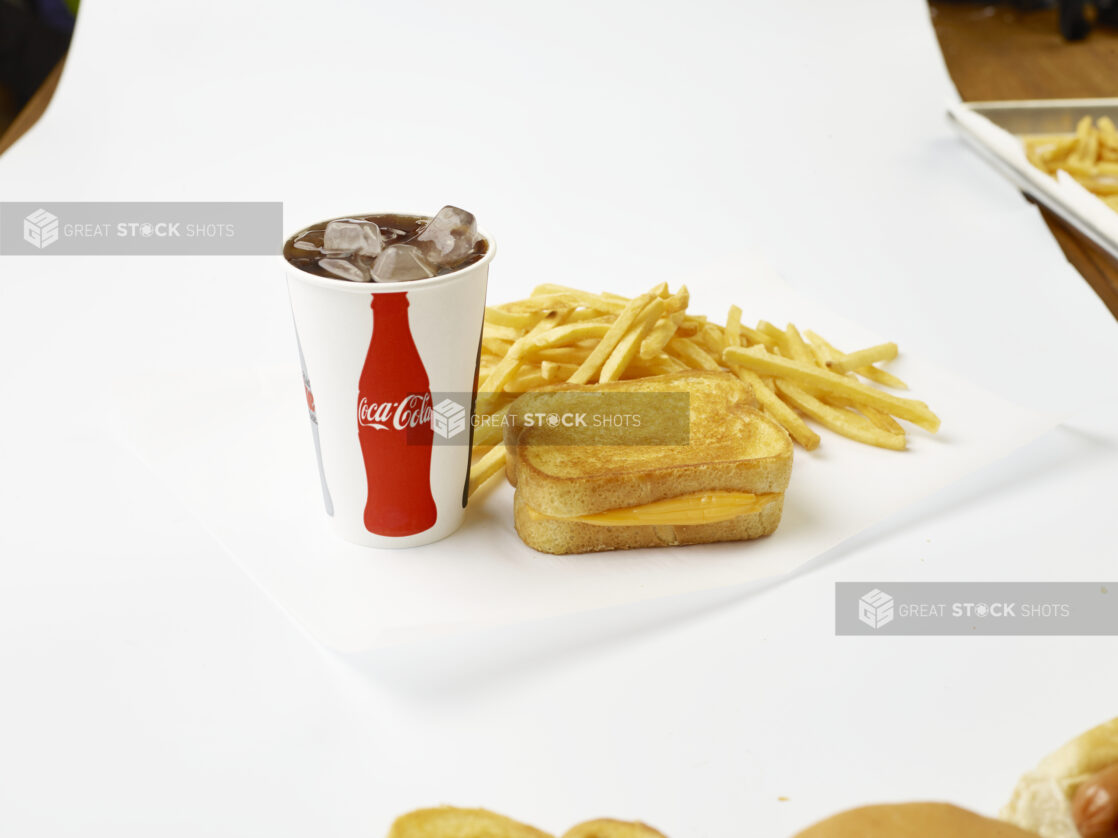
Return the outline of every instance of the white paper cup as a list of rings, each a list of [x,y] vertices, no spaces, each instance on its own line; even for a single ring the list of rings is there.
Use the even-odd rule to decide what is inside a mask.
[[[429,543],[453,534],[463,520],[467,497],[472,420],[489,265],[496,251],[493,239],[483,233],[489,249],[481,260],[453,272],[428,279],[393,283],[361,283],[312,275],[283,260],[302,363],[326,509],[333,531],[346,540],[373,547],[410,547]],[[426,390],[402,327],[408,326],[428,386]]]

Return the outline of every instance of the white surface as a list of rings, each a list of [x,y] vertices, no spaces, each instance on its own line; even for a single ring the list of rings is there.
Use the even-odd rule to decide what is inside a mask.
[[[286,299],[271,260],[0,257],[0,354],[5,363],[0,464],[0,833],[20,835],[380,835],[397,812],[440,801],[487,805],[556,830],[594,814],[643,817],[676,838],[748,832],[780,838],[829,811],[873,799],[944,798],[993,813],[1024,768],[1067,737],[1115,713],[1112,639],[833,638],[834,579],[1113,579],[1113,481],[1118,461],[1115,324],[1017,193],[951,135],[941,116],[949,90],[922,2],[815,3],[793,16],[784,4],[372,6],[325,2],[313,7],[88,0],[68,67],[47,117],[0,160],[0,199],[285,199],[290,227],[346,206],[471,207],[502,242],[490,289],[500,299],[523,277],[637,291],[660,279],[687,279],[699,311],[716,310],[703,280],[709,265],[753,245],[799,290],[924,358],[1026,404],[1059,404],[1074,415],[1063,428],[827,554],[779,585],[683,597],[338,661],[295,630],[148,472],[117,446],[109,379],[155,372],[288,365],[298,386]],[[466,69],[476,91],[456,105],[436,86]],[[357,166],[349,178],[331,175],[321,156],[328,145]],[[436,159],[433,139],[455,126],[452,152]],[[589,261],[572,272],[572,247]],[[384,101],[369,105],[370,81]]]
[[[781,526],[774,536],[753,542],[575,556],[546,556],[524,546],[512,527],[512,487],[486,491],[471,506],[465,527],[451,540],[408,552],[362,549],[341,541],[324,526],[315,463],[305,442],[305,401],[289,365],[201,374],[148,374],[115,380],[122,443],[140,456],[256,581],[315,638],[338,652],[355,653],[385,645],[765,579],[791,571],[890,514],[1006,454],[1057,424],[1054,417],[1014,406],[972,384],[908,355],[889,367],[916,389],[902,395],[927,401],[945,423],[936,436],[911,427],[909,449],[902,454],[867,447],[828,433],[815,453],[797,449]],[[870,334],[795,293],[760,260],[741,256],[722,269],[711,269],[706,292],[738,295],[717,300],[716,318],[736,299],[745,299],[756,314],[817,330],[843,349],[876,345],[887,338]],[[361,372],[341,359],[361,358],[368,341],[368,316],[361,316],[352,331],[364,328],[357,347],[328,364],[314,351],[330,332],[302,333],[318,406],[327,470],[337,510],[345,510],[344,466],[359,465],[358,483],[365,480],[359,449],[338,457],[340,443],[356,441],[352,426],[353,383]],[[364,489],[349,494],[358,529],[364,504]],[[329,434],[331,416],[349,421]],[[514,289],[513,299],[529,294],[530,286]],[[436,456],[464,449],[436,446]],[[333,322],[346,324],[348,311]]]

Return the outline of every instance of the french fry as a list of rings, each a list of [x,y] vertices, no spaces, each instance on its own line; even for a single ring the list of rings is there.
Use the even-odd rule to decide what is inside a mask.
[[[714,323],[706,323],[694,338],[715,358],[721,357],[721,352],[726,348],[726,341],[724,331],[722,326]]]
[[[516,305],[524,310],[542,310],[547,312],[558,311],[571,311],[581,308],[587,308],[594,312],[595,316],[611,314],[612,310],[621,308],[618,303],[600,299],[603,308],[587,306],[584,300],[567,295],[557,294],[534,296],[521,301]],[[591,298],[595,295],[586,295]]]
[[[660,355],[667,344],[675,334],[682,322],[684,316],[682,312],[675,312],[666,317],[654,326],[642,342],[639,352],[639,357],[643,360],[650,360]]]
[[[470,480],[471,493],[501,470],[506,458],[503,446],[503,424],[510,404],[521,393],[563,383],[607,382],[661,375],[690,369],[730,371],[751,388],[758,408],[785,429],[796,443],[811,451],[820,445],[820,437],[800,414],[860,442],[897,450],[905,448],[905,432],[894,416],[934,431],[940,421],[922,402],[899,398],[862,382],[859,377],[885,386],[907,388],[904,382],[873,364],[896,358],[896,344],[887,343],[845,354],[810,330],[802,334],[793,323],[782,329],[762,319],[754,329],[741,323],[742,309],[732,305],[723,324],[686,311],[690,300],[686,285],[672,293],[665,282],[632,299],[609,292],[597,294],[554,284],[541,285],[526,299],[487,308],[481,349],[480,376]],[[1080,157],[1092,147],[1067,142],[1067,136],[1029,145],[1030,158],[1039,164],[1049,159],[1062,166],[1074,150],[1080,154],[1068,165],[1084,179],[1104,180],[1114,174],[1114,204],[1118,209],[1118,128],[1103,122],[1071,140],[1088,144],[1095,137],[1097,158],[1113,149],[1114,161],[1093,160],[1088,169]]]
[[[727,346],[741,346],[741,317],[742,311],[737,305],[731,305],[728,312],[727,321],[725,328],[725,340]]]
[[[1052,176],[1063,170],[1113,208],[1118,208],[1118,203],[1106,199],[1118,195],[1118,128],[1110,118],[1102,117],[1095,121],[1089,116],[1083,116],[1077,124],[1074,135],[1041,135],[1025,137],[1023,141],[1027,157],[1033,165]]]
[[[575,369],[584,362],[593,348],[580,344],[572,346],[556,347],[535,351],[532,357],[542,362],[549,361],[562,364],[571,364]]]
[[[548,383],[566,381],[577,368],[578,364],[572,363],[569,364],[545,360],[541,362],[541,374]]]
[[[870,366],[855,370],[856,374],[882,385],[895,389],[908,390],[908,386],[904,381],[883,370]],[[824,363],[828,360],[836,360],[843,357],[843,353],[814,332],[808,330],[806,333],[813,346],[817,346],[827,354]]]
[[[1097,156],[1098,146],[1098,134],[1090,117],[1085,116],[1081,120],[1077,130],[1077,138],[1080,142],[1076,152],[1072,156],[1078,156],[1078,159],[1087,164],[1093,164]]]
[[[758,321],[757,330],[765,338],[761,342],[771,349],[780,351],[783,355],[788,356],[789,353],[786,333],[774,325],[766,321]]]
[[[605,362],[646,305],[651,302],[653,295],[647,293],[639,296],[630,301],[602,336],[602,340],[570,378],[570,383],[579,384],[586,384],[598,373]]]
[[[756,373],[740,367],[734,367],[733,371],[744,382],[750,385],[758,402],[764,411],[787,431],[794,440],[807,450],[814,450],[820,444],[820,438],[803,420],[794,410],[787,405],[768,387],[764,383]]]
[[[903,428],[888,414],[876,408],[865,405],[857,405],[852,401],[840,398],[834,395],[825,397],[822,401],[834,407],[857,409],[861,413],[873,424],[881,430],[897,434],[904,434]],[[842,357],[836,350],[816,335],[811,340],[811,349],[817,364],[826,367],[833,361]],[[848,378],[854,373],[846,373]]]
[[[677,359],[665,354],[647,361],[636,359],[628,366],[621,378],[626,380],[685,371],[690,367]]]
[[[803,339],[798,330],[794,325],[789,323],[786,327],[785,332],[785,336],[788,352],[788,356],[796,360],[806,363],[814,363],[814,356]]]
[[[612,313],[619,313],[625,308],[627,301],[623,298],[612,298],[559,285],[545,284],[537,287],[532,293],[533,297],[553,298],[557,301],[583,306],[600,311]]]
[[[504,394],[496,394],[504,403],[497,409],[491,412],[476,411],[479,417],[484,417],[486,421],[479,421],[474,429],[473,444],[474,451],[501,443],[503,436],[503,422],[514,399]],[[481,404],[483,394],[479,394],[477,404]]]
[[[686,285],[682,285],[678,290],[667,298],[665,310],[668,314],[674,314],[686,311],[689,304],[689,292]]]
[[[904,434],[903,427],[899,425],[893,417],[883,411],[867,405],[856,405],[851,401],[834,396],[829,396],[822,399],[826,403],[836,407],[844,407],[857,409],[872,423],[881,430],[897,434]],[[818,364],[825,367],[833,361],[842,357],[840,353],[816,335],[809,332],[809,339]],[[845,373],[848,377],[854,373]],[[875,367],[867,368],[877,371]]]
[[[494,445],[483,445],[485,446],[474,445],[471,450],[471,457],[470,459],[471,465],[479,460],[487,453],[493,449]]]
[[[517,393],[522,393],[545,386],[549,383],[542,373],[540,369],[529,367],[521,367],[516,376],[505,385],[504,392]]]
[[[507,355],[514,341],[508,341],[494,338],[487,335],[483,334],[482,343],[482,351],[501,358]]]
[[[560,325],[569,313],[569,311],[550,311],[529,330],[526,335],[513,344],[508,353],[500,362],[495,365],[479,388],[480,393],[475,407],[477,414],[486,415],[497,410],[497,401],[506,384],[515,374],[520,365],[520,359],[514,351],[519,344]]]
[[[502,307],[486,307],[485,312],[485,325],[507,327],[518,330],[521,334],[532,326],[545,314],[543,310],[531,312],[523,311],[510,311]]]
[[[1095,165],[1084,161],[1077,157],[1070,157],[1052,165],[1055,170],[1061,169],[1078,178],[1084,178],[1088,180],[1094,177],[1097,171]]]
[[[854,372],[858,375],[880,385],[900,390],[905,390],[909,389],[907,384],[901,379],[886,371],[872,366],[859,368]]]
[[[717,370],[720,366],[717,360],[705,350],[688,338],[676,336],[667,344],[666,351],[669,355],[682,361],[689,367],[694,369]]]
[[[613,315],[590,308],[580,308],[571,312],[565,322],[577,322],[594,321],[607,322],[612,321]]]
[[[829,363],[841,357],[841,353],[828,344],[809,329],[806,333],[809,346],[817,364],[822,367],[827,368]]]
[[[828,393],[851,399],[860,404],[868,404],[932,432],[938,430],[940,421],[924,403],[894,396],[838,374],[806,363],[773,355],[758,347],[743,348],[731,347],[725,350],[723,358],[760,374],[767,374]]]
[[[509,352],[510,357],[521,359],[532,357],[542,350],[569,345],[588,338],[604,338],[613,327],[607,323],[589,322],[560,325],[538,334],[526,336],[513,344]]]
[[[496,445],[470,466],[468,495],[472,497],[475,492],[483,485],[498,474],[503,473],[506,459],[506,452],[503,445]]]
[[[703,327],[707,321],[706,316],[698,316],[685,313],[684,317],[679,327],[678,332],[680,336],[687,337],[694,337]]]
[[[663,297],[658,296],[649,303],[619,342],[602,366],[598,381],[603,383],[619,380],[625,370],[638,354],[642,341],[664,312],[665,304]]]
[[[851,372],[863,367],[870,366],[877,362],[894,360],[898,353],[897,344],[889,342],[849,353],[841,358],[828,363],[828,367],[833,371],[839,373]]]
[[[486,332],[490,340],[502,341],[510,344],[519,339],[522,335],[522,330],[514,327],[501,325],[492,324],[487,327]]]
[[[892,416],[876,408],[832,395],[827,395],[820,400],[833,407],[856,410],[864,416],[875,426],[885,431],[896,434],[905,434],[904,429]]]
[[[777,348],[777,343],[774,339],[762,332],[742,324],[741,329],[741,333],[747,346],[758,345],[764,346],[771,349]]]
[[[1093,177],[1074,176],[1077,181],[1094,194],[1101,197],[1118,195],[1118,181],[1106,181]]]
[[[877,427],[889,433],[904,435],[905,432],[903,428],[892,416],[885,412],[874,407],[866,405],[861,405],[856,408]]]
[[[821,424],[840,434],[863,443],[894,450],[904,450],[906,443],[904,434],[891,433],[876,427],[862,416],[845,409],[830,407],[795,385],[786,380],[779,380],[776,385],[779,392],[791,401],[793,405]]]

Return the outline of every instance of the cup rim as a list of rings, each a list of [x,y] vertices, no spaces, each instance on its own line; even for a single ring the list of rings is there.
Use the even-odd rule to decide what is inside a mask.
[[[487,251],[481,259],[448,273],[429,278],[396,282],[356,282],[339,278],[323,277],[304,270],[288,261],[281,250],[279,257],[287,268],[290,275],[316,286],[349,293],[361,294],[392,293],[429,288],[448,283],[460,278],[471,271],[488,265],[492,260],[497,248],[495,240],[479,225],[478,232],[487,243]],[[337,218],[359,218],[365,216],[392,214],[403,215],[410,215],[421,218],[426,216],[416,213],[363,212],[354,214],[334,216]],[[321,222],[317,222],[298,229],[284,240],[283,247],[294,238]]]

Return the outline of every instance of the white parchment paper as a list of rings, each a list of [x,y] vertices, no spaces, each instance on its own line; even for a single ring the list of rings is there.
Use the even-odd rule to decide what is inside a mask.
[[[512,526],[512,489],[505,484],[484,492],[472,502],[463,528],[448,539],[427,547],[396,551],[361,548],[338,540],[326,530],[298,367],[230,370],[225,375],[165,375],[120,381],[121,429],[132,448],[176,490],[243,569],[316,639],[339,651],[354,652],[422,637],[536,619],[702,589],[735,585],[785,574],[893,512],[1022,445],[1055,424],[1055,418],[1021,408],[903,352],[902,357],[890,367],[912,386],[911,396],[927,401],[944,421],[937,436],[910,427],[910,450],[898,453],[856,444],[823,429],[821,447],[810,453],[798,448],[781,526],[773,536],[752,542],[557,557],[537,553],[521,543]],[[746,322],[763,318],[819,331],[846,351],[882,340],[797,294],[758,258],[736,261],[738,300],[747,299]]]

